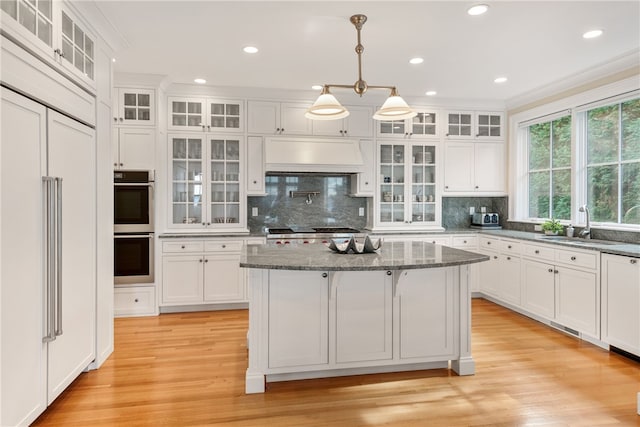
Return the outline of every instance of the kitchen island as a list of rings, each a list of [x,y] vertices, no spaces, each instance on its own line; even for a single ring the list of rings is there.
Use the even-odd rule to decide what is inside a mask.
[[[387,242],[374,254],[340,254],[332,252],[323,244],[278,245],[273,244],[244,246],[241,256],[240,267],[248,268],[249,318],[248,348],[249,364],[246,374],[246,393],[260,393],[265,391],[265,382],[399,371],[445,368],[451,367],[458,375],[472,375],[475,371],[470,342],[470,291],[468,281],[468,265],[489,260],[488,256],[423,242]]]

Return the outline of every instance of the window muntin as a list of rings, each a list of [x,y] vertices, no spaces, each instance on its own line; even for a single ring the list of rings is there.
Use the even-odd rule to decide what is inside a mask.
[[[620,224],[640,224],[640,98],[614,104],[594,108],[585,112],[586,130],[586,187],[587,191],[586,198],[594,222]]]
[[[567,115],[555,120],[532,125],[527,128],[528,136],[528,185],[529,189],[528,214],[529,218],[542,218],[571,219],[571,116]]]

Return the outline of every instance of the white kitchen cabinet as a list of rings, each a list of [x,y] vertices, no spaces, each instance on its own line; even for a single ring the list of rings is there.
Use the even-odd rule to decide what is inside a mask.
[[[0,91],[2,101],[0,175],[2,204],[1,227],[2,320],[0,338],[3,351],[0,368],[3,394],[0,425],[29,425],[96,358],[96,224],[95,131],[90,128],[3,87]],[[48,194],[47,183],[42,177],[58,177],[58,190]],[[58,193],[58,197],[51,197],[60,205],[50,206],[46,195]]]
[[[244,100],[219,99],[215,98],[190,98],[171,96],[168,99],[168,130],[183,131],[187,130],[205,132],[221,131],[226,132],[243,132],[245,119],[244,110]]]
[[[172,239],[163,242],[162,267],[162,305],[167,306],[237,302],[245,302],[245,273],[239,268],[240,253],[244,240],[220,239],[193,240],[179,239]]]
[[[313,122],[304,116],[305,112],[312,105],[304,103],[261,101],[250,100],[248,103],[247,125],[249,133],[268,135],[311,135],[313,131]]]
[[[319,271],[269,270],[268,299],[268,333],[269,339],[273,344],[268,347],[268,368],[295,367],[328,364],[329,320],[329,308],[328,273]]]
[[[600,324],[600,297],[599,293],[600,288],[596,282],[596,273],[567,268],[562,266],[556,266],[556,321],[562,325],[599,338]]]
[[[449,309],[449,302],[455,299],[455,287],[449,271],[442,269],[423,269],[397,272],[396,296],[398,300],[398,319],[401,326],[399,330],[399,358],[404,359],[438,357],[447,356],[452,357],[458,350],[453,336],[457,327],[456,313]]]
[[[475,119],[475,127],[476,131],[475,135],[476,139],[486,140],[491,139],[503,140],[504,138],[503,124],[504,120],[504,114],[499,112],[476,112]]]
[[[8,32],[17,42],[26,47],[63,73],[81,82],[93,91],[95,87],[95,71],[96,37],[80,17],[75,13],[72,5],[68,2],[35,0],[31,1],[14,0],[0,1],[2,13],[1,21],[3,30]]]
[[[450,195],[461,195],[467,193],[472,194],[481,193],[502,194],[506,191],[505,186],[505,150],[503,142],[476,142],[446,141],[444,151],[444,192]]]
[[[169,134],[168,155],[168,184],[170,189],[168,225],[171,228],[196,229],[217,229],[234,230],[239,232],[246,231],[246,202],[244,178],[244,162],[245,142],[243,137],[217,134],[183,134]]]
[[[500,140],[504,140],[504,133],[503,129],[504,115],[502,112],[487,112],[457,111],[450,111],[445,114],[446,120],[446,132],[445,136],[450,139]]]
[[[446,121],[446,131],[445,136],[449,138],[460,139],[474,139],[474,122],[473,124],[474,113],[470,111],[452,111],[445,113]]]
[[[112,110],[114,115],[113,119],[115,125],[154,126],[155,122],[156,109],[155,104],[155,90],[151,89],[145,89],[120,87],[114,89],[114,93],[113,97],[114,103]]]
[[[377,212],[374,223],[376,227],[389,229],[408,228],[418,228],[433,229],[440,228],[440,194],[437,187],[438,171],[437,157],[439,153],[435,144],[418,143],[406,141],[390,141],[379,144],[379,160],[378,165],[380,177],[378,184],[378,191],[374,198],[377,208]]]
[[[640,259],[631,257],[607,254],[601,254],[602,266],[602,340],[608,344],[633,354],[640,356]]]
[[[404,120],[388,120],[376,121],[377,125],[377,137],[409,138],[416,139],[424,138],[431,139],[438,138],[440,134],[438,122],[439,118],[439,113],[433,109],[422,107],[415,107],[417,114],[415,117]]]
[[[374,141],[370,139],[361,139],[359,142],[360,149],[364,166],[362,172],[351,176],[351,195],[357,197],[373,197],[375,190],[375,175],[376,171],[375,156],[375,152],[376,146]]]
[[[261,196],[266,195],[265,180],[265,168],[264,139],[260,136],[249,136],[247,139],[247,163],[246,194],[249,196]]]
[[[521,279],[520,272],[521,260],[520,255],[521,247],[519,242],[511,240],[507,240],[497,239],[485,236],[480,236],[480,252],[490,256],[490,262],[480,263],[479,272],[480,290],[504,302],[517,306],[521,305]]]
[[[371,107],[357,106],[345,106],[350,114],[346,118],[337,120],[317,120],[312,123],[312,131],[313,135],[323,136],[346,137],[354,137],[371,138],[373,135],[373,111]]]
[[[452,235],[450,246],[454,248],[475,252],[478,248],[478,239],[477,235]],[[478,280],[479,268],[479,264],[472,264],[468,266],[468,271],[469,287],[472,292],[479,291],[479,284]]]
[[[555,319],[555,265],[546,263],[525,259],[522,262],[522,304],[523,308],[546,319]]]
[[[113,158],[113,166],[115,170],[156,170],[155,156],[156,146],[156,132],[154,128],[136,128],[122,127],[113,129],[113,146],[112,150]]]
[[[392,358],[392,304],[393,300],[392,289],[392,276],[384,271],[363,271],[358,273],[358,280],[353,280],[354,276],[349,272],[331,272],[332,277],[330,281],[330,297],[335,305],[336,355],[336,363],[341,363],[378,360],[388,360]],[[363,294],[368,297],[362,299]]]
[[[155,288],[154,286],[133,286],[131,287],[116,287],[114,290],[114,313],[115,317],[129,317],[157,315],[157,306]]]

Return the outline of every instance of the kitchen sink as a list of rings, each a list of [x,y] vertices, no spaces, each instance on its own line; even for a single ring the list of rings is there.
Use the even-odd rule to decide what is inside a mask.
[[[539,239],[545,241],[551,241],[560,242],[573,245],[582,246],[587,246],[592,245],[596,246],[607,245],[616,245],[620,243],[616,242],[601,240],[596,240],[592,239],[588,240],[577,238],[572,238],[564,236],[540,236]]]

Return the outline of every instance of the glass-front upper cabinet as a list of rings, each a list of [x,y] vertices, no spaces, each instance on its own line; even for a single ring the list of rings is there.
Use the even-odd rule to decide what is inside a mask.
[[[446,137],[457,140],[464,139],[474,139],[478,140],[497,139],[503,139],[503,113],[499,112],[480,112],[455,111],[446,113],[447,122],[446,129]]]
[[[125,88],[114,88],[114,124],[119,125],[151,126],[155,125],[155,91],[151,89]]]
[[[244,226],[245,222],[244,192],[242,184],[243,171],[241,160],[244,149],[244,140],[237,137],[226,137],[209,134],[205,136],[181,135],[174,134],[169,136],[169,142],[171,201],[169,223],[170,228],[236,228]]]
[[[416,116],[410,119],[402,120],[377,121],[377,133],[379,137],[412,138],[437,138],[439,135],[439,128],[437,120],[439,115],[435,110],[422,108],[423,109],[416,109],[418,112]]]
[[[433,228],[440,225],[440,212],[437,208],[439,200],[436,183],[437,178],[436,153],[436,146],[432,144],[418,144],[406,142],[380,143],[379,152],[379,191],[377,197],[378,210],[375,225],[382,228],[413,227]]]
[[[240,132],[244,131],[244,101],[238,100],[227,100],[196,98],[168,97],[168,109],[169,113],[168,122],[168,128],[175,130],[189,130],[209,132],[211,131]]]
[[[476,137],[479,139],[502,139],[504,138],[502,129],[503,115],[502,113],[494,112],[478,112],[476,115],[476,124],[477,122]]]
[[[448,112],[446,115],[447,124],[446,125],[446,132],[445,137],[457,139],[469,139],[474,138],[473,120],[474,114],[471,112]]]

